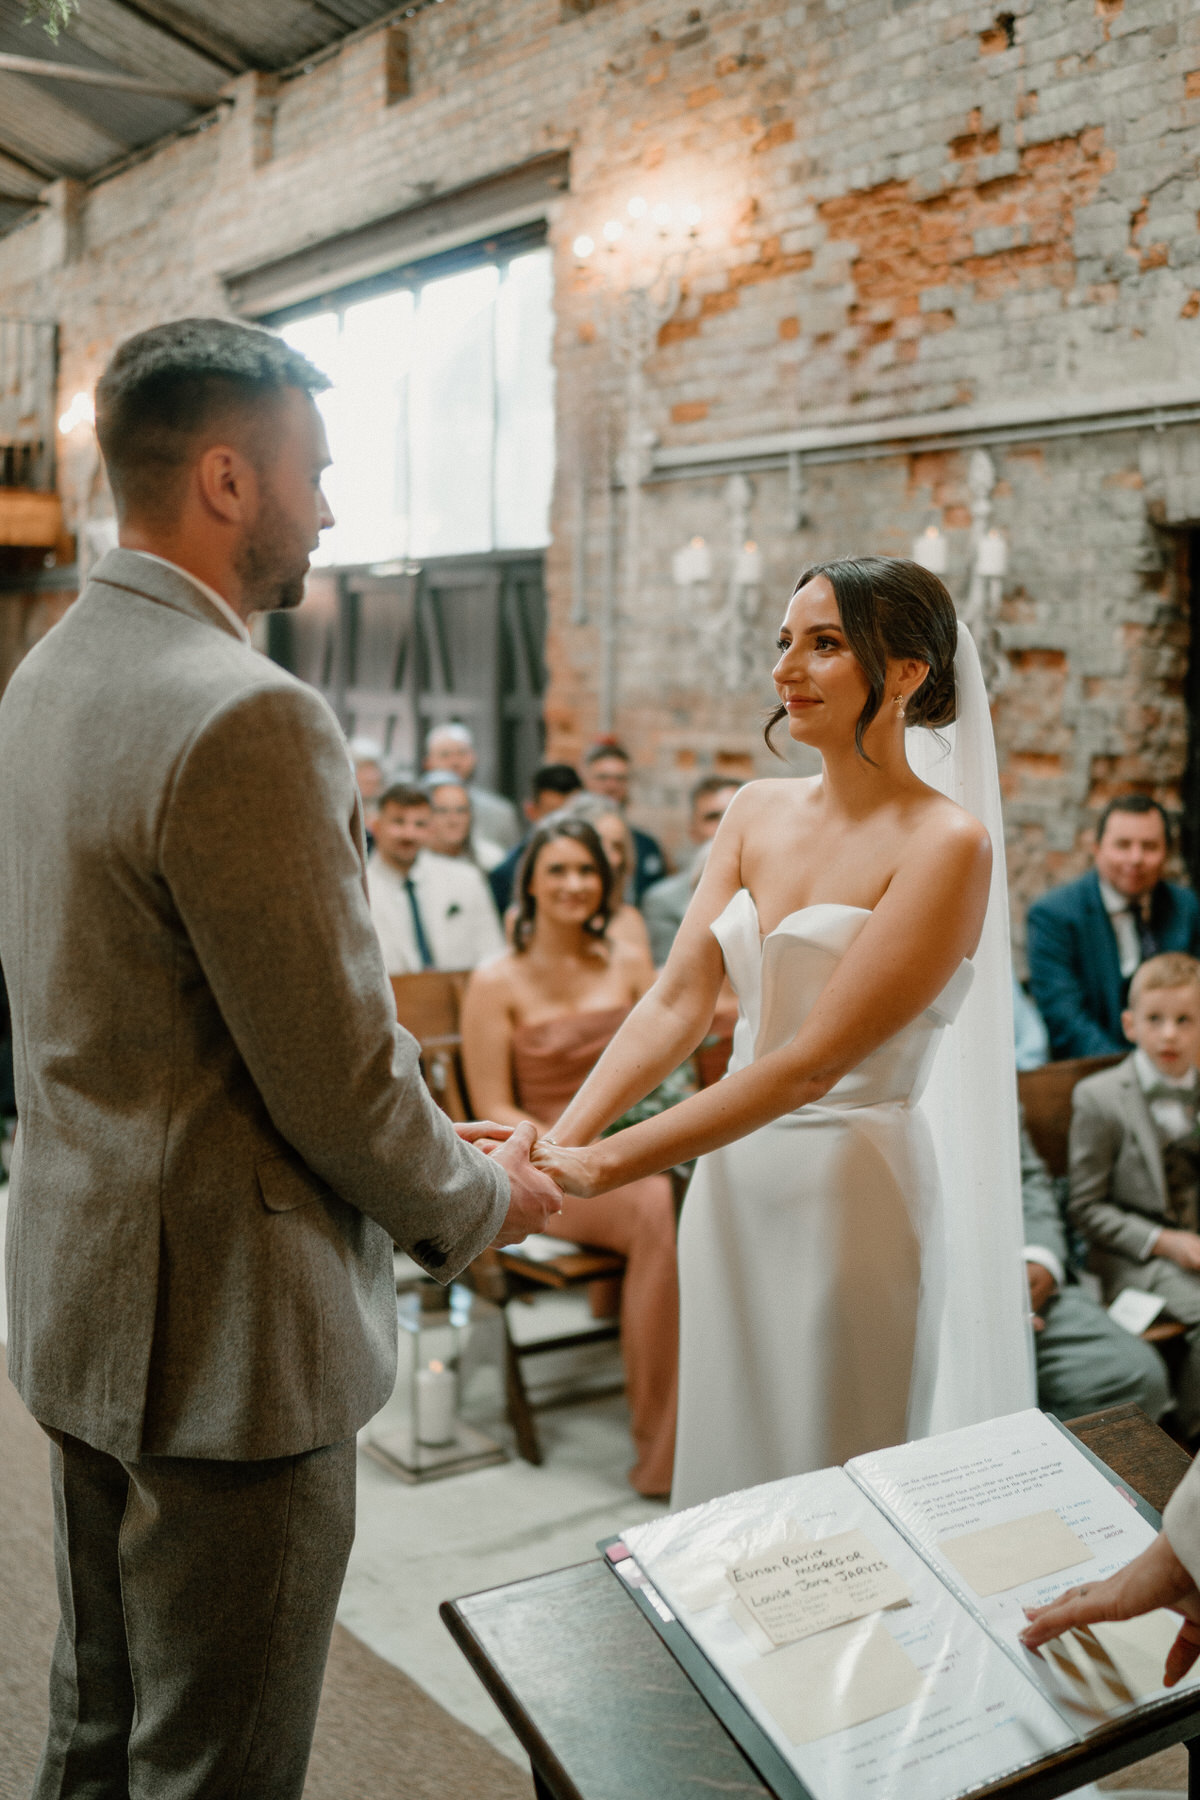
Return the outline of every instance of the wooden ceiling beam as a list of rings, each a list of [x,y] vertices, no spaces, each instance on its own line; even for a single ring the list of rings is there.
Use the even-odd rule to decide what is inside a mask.
[[[87,68],[71,64],[4,53],[0,53],[0,71],[40,79],[51,79],[162,98],[197,107],[214,107],[223,103],[232,104],[231,98],[211,89],[195,89],[118,72]]]

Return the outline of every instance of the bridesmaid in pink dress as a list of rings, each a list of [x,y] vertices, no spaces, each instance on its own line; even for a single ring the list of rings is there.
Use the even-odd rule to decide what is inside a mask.
[[[625,1018],[656,978],[648,952],[607,936],[613,895],[611,872],[595,829],[582,820],[558,816],[533,833],[519,874],[512,950],[473,973],[464,996],[461,1022],[465,1076],[476,1116],[510,1124],[529,1118],[547,1130],[566,1107]],[[636,1457],[629,1481],[644,1496],[666,1495],[670,1490],[674,1449],[678,1355],[678,1297],[673,1196],[668,1176],[646,1176],[595,1198],[568,1197],[547,1230],[566,1239],[620,1251],[628,1259],[621,1302],[621,1340]]]

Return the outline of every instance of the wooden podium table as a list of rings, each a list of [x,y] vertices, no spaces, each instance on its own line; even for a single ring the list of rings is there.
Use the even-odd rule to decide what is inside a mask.
[[[537,1800],[774,1800],[622,1586],[597,1555],[596,1560],[442,1604],[441,1616],[530,1757]],[[1086,1743],[1055,1754],[1014,1777],[974,1791],[1008,1800],[1050,1800],[1181,1741],[1200,1738],[1200,1692],[1193,1688],[1157,1710],[1153,1723],[1125,1719],[1092,1734]],[[1129,1405],[1070,1422],[1077,1438],[1160,1512],[1190,1463],[1185,1453],[1137,1408]],[[1200,1800],[1200,1740],[1190,1757],[1189,1800]]]

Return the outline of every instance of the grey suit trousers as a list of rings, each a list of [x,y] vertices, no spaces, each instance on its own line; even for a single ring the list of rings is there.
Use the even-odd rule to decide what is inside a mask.
[[[355,1442],[350,1440],[301,1454],[254,1463],[150,1456],[125,1463],[62,1432],[51,1431],[55,1558],[61,1617],[51,1668],[49,1729],[32,1800],[298,1800],[302,1792],[337,1601],[354,1532]]]

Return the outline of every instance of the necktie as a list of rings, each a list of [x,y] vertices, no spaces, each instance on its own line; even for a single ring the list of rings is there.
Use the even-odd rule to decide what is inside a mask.
[[[1130,903],[1129,910],[1134,920],[1138,934],[1141,958],[1144,962],[1160,953],[1157,937],[1151,925],[1150,918],[1152,906],[1152,895],[1145,895]]]
[[[409,876],[404,884],[411,913],[415,939],[422,970],[434,967],[434,959],[426,933],[413,880]]]

